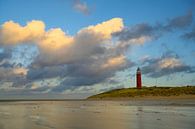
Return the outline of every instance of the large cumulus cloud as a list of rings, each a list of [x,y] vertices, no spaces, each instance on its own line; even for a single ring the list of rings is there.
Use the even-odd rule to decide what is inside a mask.
[[[124,26],[121,18],[113,18],[113,19],[106,21],[96,25],[92,25],[85,28],[83,28],[79,31],[74,36],[68,35],[59,28],[53,28],[49,30],[45,31],[45,25],[42,21],[38,21],[34,20],[30,22],[28,22],[26,26],[22,26],[12,21],[5,22],[1,27],[0,32],[1,36],[0,39],[0,43],[4,46],[13,46],[32,43],[36,45],[39,51],[38,55],[35,57],[33,62],[28,67],[28,69],[25,74],[26,79],[30,84],[34,81],[39,81],[45,79],[60,77],[62,81],[59,86],[54,89],[52,90],[58,89],[58,87],[62,90],[68,87],[73,87],[98,84],[105,81],[114,76],[116,72],[123,70],[132,66],[134,64],[125,57],[123,50],[118,50],[121,43],[114,43],[112,40],[112,33],[117,32],[122,30]]]

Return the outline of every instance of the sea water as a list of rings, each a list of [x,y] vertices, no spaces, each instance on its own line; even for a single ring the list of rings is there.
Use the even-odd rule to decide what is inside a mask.
[[[0,129],[195,129],[195,107],[194,103],[184,103],[182,104],[168,103],[165,101],[161,102],[149,101],[18,101],[14,102],[0,102]]]

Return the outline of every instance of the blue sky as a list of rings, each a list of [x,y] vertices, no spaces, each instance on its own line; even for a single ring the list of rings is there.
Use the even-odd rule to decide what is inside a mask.
[[[195,85],[195,34],[194,10],[195,2],[192,0],[149,0],[147,2],[143,0],[125,0],[121,1],[117,0],[50,0],[0,0],[0,47],[1,51],[0,56],[0,73],[2,73],[0,80],[0,94],[3,96],[33,94],[39,95],[46,94],[59,94],[69,98],[85,97],[92,94],[115,88],[124,87],[131,87],[135,86],[135,79],[134,75],[137,67],[141,67],[143,75],[143,84],[148,86],[159,85],[163,86],[190,85]],[[31,24],[28,27],[27,23]],[[125,45],[125,48],[120,47]]]

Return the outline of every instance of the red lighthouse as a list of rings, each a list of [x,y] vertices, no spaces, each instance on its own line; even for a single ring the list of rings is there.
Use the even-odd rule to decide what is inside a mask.
[[[137,89],[141,89],[142,87],[141,73],[141,71],[139,67],[137,69],[136,77],[137,85]]]

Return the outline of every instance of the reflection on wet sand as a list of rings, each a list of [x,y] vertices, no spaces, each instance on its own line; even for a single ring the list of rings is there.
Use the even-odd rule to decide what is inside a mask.
[[[29,102],[4,102],[0,103],[0,129],[133,129],[144,129],[142,128],[149,129],[156,128],[160,129],[167,128],[171,128],[184,129],[182,128],[192,129],[195,125],[194,123],[195,119],[195,110],[193,106],[171,106],[173,105],[165,106],[158,106],[154,105],[144,106],[140,105],[134,106],[131,102],[127,101],[63,101],[39,101]]]

